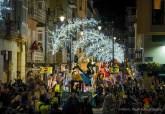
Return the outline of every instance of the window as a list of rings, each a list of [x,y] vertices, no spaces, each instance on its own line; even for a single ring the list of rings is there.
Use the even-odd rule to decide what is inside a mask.
[[[44,2],[41,1],[37,2],[37,8],[41,10],[42,8],[43,10],[43,3]]]
[[[40,29],[38,32],[38,47],[40,51],[43,51],[43,33]]]
[[[72,17],[76,17],[76,13],[75,9],[71,9],[73,10],[72,13]]]
[[[164,0],[152,0],[152,24],[155,25],[160,25],[164,24]]]
[[[136,15],[136,8],[132,8],[131,13],[131,15]]]
[[[153,62],[153,57],[145,57],[144,60],[145,58],[145,62]]]
[[[28,0],[23,0],[23,5],[27,7],[28,5]]]
[[[28,8],[27,3],[25,3],[22,7],[22,9],[23,21],[24,22],[26,23],[27,22],[28,14]],[[23,1],[25,2],[27,1]]]
[[[165,35],[152,35],[152,42],[165,42]]]
[[[82,3],[83,5],[82,0],[80,0],[79,6],[80,4],[79,9],[80,10],[82,10]]]
[[[38,34],[38,41],[42,42],[43,40],[43,35],[40,31]]]

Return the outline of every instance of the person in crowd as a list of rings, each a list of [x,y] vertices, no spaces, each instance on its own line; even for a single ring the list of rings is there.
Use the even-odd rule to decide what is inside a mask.
[[[59,98],[58,99],[58,104],[61,104],[61,88],[59,83],[58,80],[55,86],[54,85],[54,89],[55,97]]]
[[[54,102],[51,108],[51,110],[49,114],[62,114],[62,110],[60,110],[57,102]]]
[[[80,103],[78,99],[75,94],[75,93],[72,92],[71,95],[66,102],[63,107],[63,114],[79,114],[80,110]]]
[[[39,109],[38,113],[41,114],[49,114],[51,110],[51,105],[50,107],[49,101],[46,97],[45,95],[41,95],[40,100]]]
[[[84,98],[84,100],[80,109],[80,111],[81,109],[80,114],[93,114],[92,105],[91,105],[89,97],[85,97],[87,98]]]
[[[111,93],[110,92],[109,88],[105,88],[104,92],[105,90],[105,96],[103,106],[103,114],[115,114],[116,112],[116,100],[115,96]]]

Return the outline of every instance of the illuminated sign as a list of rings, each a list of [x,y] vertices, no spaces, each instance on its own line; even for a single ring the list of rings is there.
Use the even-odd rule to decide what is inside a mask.
[[[40,67],[40,72],[41,74],[46,73],[51,74],[53,69],[52,67]]]

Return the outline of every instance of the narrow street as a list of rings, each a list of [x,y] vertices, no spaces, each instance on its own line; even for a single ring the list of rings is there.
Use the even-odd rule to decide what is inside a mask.
[[[165,0],[76,0],[0,0],[0,114],[165,114]]]

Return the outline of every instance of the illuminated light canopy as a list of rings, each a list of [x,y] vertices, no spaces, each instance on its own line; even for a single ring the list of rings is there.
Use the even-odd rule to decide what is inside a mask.
[[[104,61],[111,61],[112,59],[112,48],[113,42],[112,44],[112,39],[110,39],[106,36],[103,35],[105,34],[99,33],[98,32],[98,31],[91,30],[93,31],[84,31],[84,37],[79,40],[75,43],[77,45],[74,45],[74,53],[76,53],[76,50],[79,48],[84,48],[85,50],[86,55],[89,56],[93,56],[97,58],[97,60]],[[116,42],[114,43],[115,51],[114,49],[115,60],[116,58],[119,62],[123,62],[124,60],[124,51],[121,45]]]
[[[92,56],[97,58],[97,60],[104,61],[111,61],[112,59],[112,48],[113,42],[111,37],[111,39],[107,36],[106,36],[97,29],[96,31],[95,28],[97,27],[98,23],[96,20],[92,19],[72,19],[74,20],[70,20],[66,23],[62,24],[60,28],[56,29],[55,33],[50,31],[50,32],[52,35],[52,52],[54,53],[58,52],[59,49],[65,47],[66,42],[71,41],[72,38],[76,36],[75,35],[77,32],[80,33],[80,37],[78,40],[74,41],[74,44],[72,48],[72,52],[76,53],[79,48],[85,49],[84,50],[87,56]],[[124,52],[122,46],[116,42],[114,43],[115,51],[114,49],[115,60],[116,58],[119,62],[123,62],[124,60]],[[83,27],[83,34],[82,31],[82,25]]]
[[[83,25],[84,28],[93,27],[93,28],[99,23],[94,19],[76,19],[78,18],[71,20],[66,21],[68,22],[63,24],[62,24],[60,28],[56,29],[55,32],[52,32],[53,39],[52,40],[53,50],[56,52],[54,53],[58,52],[59,49],[64,47],[66,41],[71,41],[71,39],[75,36],[75,32],[80,32]]]

